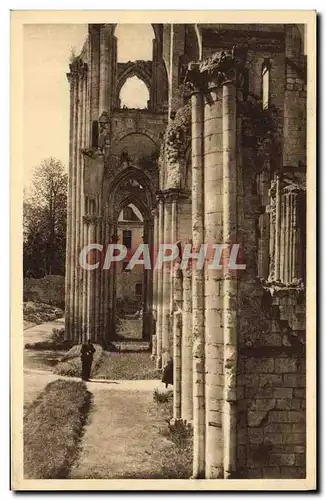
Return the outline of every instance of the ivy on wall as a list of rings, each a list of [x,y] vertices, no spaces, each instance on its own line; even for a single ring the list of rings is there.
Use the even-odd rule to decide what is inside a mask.
[[[178,109],[174,118],[169,123],[166,129],[164,139],[161,144],[160,157],[160,164],[164,164],[164,157],[169,165],[176,164],[183,160],[191,137],[191,107],[189,103]]]
[[[257,168],[261,168],[268,163],[275,169],[278,165],[278,160],[281,153],[281,136],[279,128],[279,122],[277,110],[275,106],[270,106],[264,109],[261,101],[249,95],[248,99],[240,102],[240,109],[243,122],[243,133],[245,137],[245,142],[249,145],[255,148],[256,160]]]

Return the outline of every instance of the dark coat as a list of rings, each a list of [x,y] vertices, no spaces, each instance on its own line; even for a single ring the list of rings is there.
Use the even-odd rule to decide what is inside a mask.
[[[173,361],[174,360],[170,359],[163,369],[162,380],[163,384],[164,382],[167,388],[169,384],[172,385],[173,385]]]
[[[82,374],[82,379],[87,381],[90,378],[94,352],[96,351],[92,343],[87,343],[89,344],[83,344],[81,348],[81,352]]]

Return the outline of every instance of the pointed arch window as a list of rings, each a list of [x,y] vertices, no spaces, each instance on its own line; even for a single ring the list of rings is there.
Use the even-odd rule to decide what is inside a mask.
[[[262,67],[262,103],[263,109],[268,109],[269,105],[270,97],[270,63],[269,59],[265,59],[263,64]]]
[[[147,109],[149,106],[149,102],[150,98],[149,91],[144,81],[136,76],[132,76],[127,79],[121,88],[119,98],[120,108],[143,109]]]

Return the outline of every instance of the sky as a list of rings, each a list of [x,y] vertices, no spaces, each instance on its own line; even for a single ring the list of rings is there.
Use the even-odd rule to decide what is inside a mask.
[[[81,50],[87,35],[88,29],[87,25],[81,24],[38,24],[25,24],[24,30],[23,78],[24,88],[24,185],[28,189],[34,168],[44,159],[53,156],[62,162],[67,170],[69,157],[69,86],[66,74],[69,70],[69,59],[72,47],[78,55]],[[123,62],[139,59],[152,60],[152,41],[154,34],[151,25],[140,25],[118,25],[115,32],[118,39],[118,61]],[[135,86],[128,85],[123,87],[121,96],[125,104],[137,106],[138,102],[148,99],[148,93],[142,81],[135,79]]]

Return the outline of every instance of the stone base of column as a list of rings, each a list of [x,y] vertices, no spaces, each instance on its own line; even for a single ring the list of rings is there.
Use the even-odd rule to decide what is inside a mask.
[[[152,348],[151,359],[154,361],[156,358],[157,343],[157,339],[156,335],[153,335],[152,338]]]
[[[160,356],[156,356],[156,368],[158,369],[162,369],[162,357]]]

